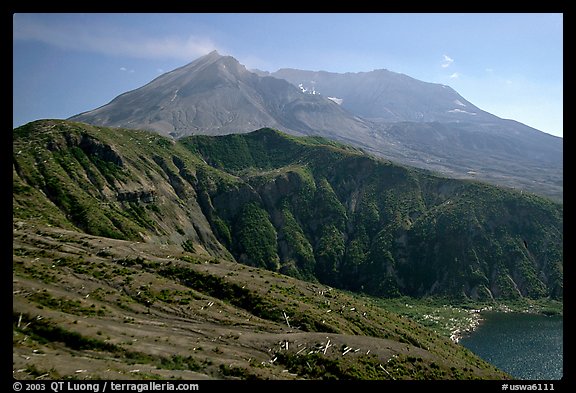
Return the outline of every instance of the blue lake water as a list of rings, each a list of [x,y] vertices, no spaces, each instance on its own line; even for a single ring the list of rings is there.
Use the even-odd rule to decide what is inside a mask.
[[[563,374],[563,318],[559,316],[548,316],[532,314],[510,313],[500,313],[492,312],[483,314],[484,321],[476,331],[469,336],[462,339],[460,343],[485,360],[518,379],[531,380],[556,380],[561,378]]]

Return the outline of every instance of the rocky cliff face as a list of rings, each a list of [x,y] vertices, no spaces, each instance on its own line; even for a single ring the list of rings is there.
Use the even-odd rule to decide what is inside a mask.
[[[534,195],[507,190],[477,182],[448,179],[423,171],[406,168],[372,157],[356,149],[317,137],[297,138],[266,128],[249,134],[214,137],[203,136],[184,138],[176,142],[148,132],[96,127],[64,121],[38,121],[14,130],[13,190],[14,220],[33,220],[67,228],[77,227],[91,234],[161,244],[179,244],[183,249],[236,261],[343,288],[382,296],[438,294],[476,298],[561,297],[563,274],[563,206]]]

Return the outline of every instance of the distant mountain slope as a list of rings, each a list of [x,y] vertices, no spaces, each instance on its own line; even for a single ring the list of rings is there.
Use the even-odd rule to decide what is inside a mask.
[[[281,69],[272,73],[260,73],[260,75],[268,75],[285,80],[307,91],[314,91],[326,97],[330,97],[341,104],[344,108],[357,115],[368,119],[389,122],[407,121],[420,122],[493,121],[499,118],[478,108],[461,96],[449,86],[421,81],[402,74],[383,69],[367,72],[349,73],[335,73],[323,71],[309,71],[293,69]]]
[[[404,164],[436,171],[455,178],[477,179],[495,184],[536,193],[561,202],[563,198],[563,140],[538,131],[512,120],[502,120],[496,123],[479,125],[471,123],[416,123],[412,122],[380,123],[377,127],[376,137],[381,143],[381,150],[386,150],[388,158]]]
[[[450,179],[376,159],[352,147],[316,137],[298,138],[266,128],[249,134],[214,137],[196,136],[175,141],[143,131],[97,127],[72,122],[48,120],[30,123],[13,131],[13,219],[86,231],[94,235],[159,244],[174,244],[198,254],[231,260],[346,289],[387,296],[440,294],[476,298],[561,297],[563,277],[563,206],[534,195],[506,190],[480,183]]]
[[[122,94],[109,103],[97,109],[74,116],[71,120],[100,125],[151,130],[177,138],[194,134],[218,135],[236,132],[246,132],[263,127],[275,127],[298,135],[315,134],[344,139],[368,133],[368,128],[363,122],[324,97],[301,94],[297,88],[281,79],[259,76],[246,70],[237,60],[229,56],[221,56],[215,51],[187,65],[162,75],[141,88]]]

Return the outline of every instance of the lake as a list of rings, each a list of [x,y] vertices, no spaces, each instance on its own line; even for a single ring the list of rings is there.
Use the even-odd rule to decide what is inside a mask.
[[[518,379],[529,380],[559,380],[563,374],[563,316],[547,316],[534,314],[486,312],[482,314],[484,320],[477,330],[469,336],[462,338],[460,343],[485,360]]]

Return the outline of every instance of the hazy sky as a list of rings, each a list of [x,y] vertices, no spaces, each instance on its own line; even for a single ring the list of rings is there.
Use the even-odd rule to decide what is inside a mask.
[[[513,119],[553,135],[563,136],[563,14],[478,14],[473,13],[421,14],[374,13],[288,14],[249,13],[231,14],[220,13],[180,14],[89,14],[15,14],[13,18],[13,127],[44,118],[65,118],[104,105],[121,93],[138,88],[163,73],[186,64],[215,49],[222,54],[232,55],[249,68],[271,71],[286,67],[337,72],[356,72],[383,69],[403,73],[420,80],[449,85],[473,104],[502,118]]]

